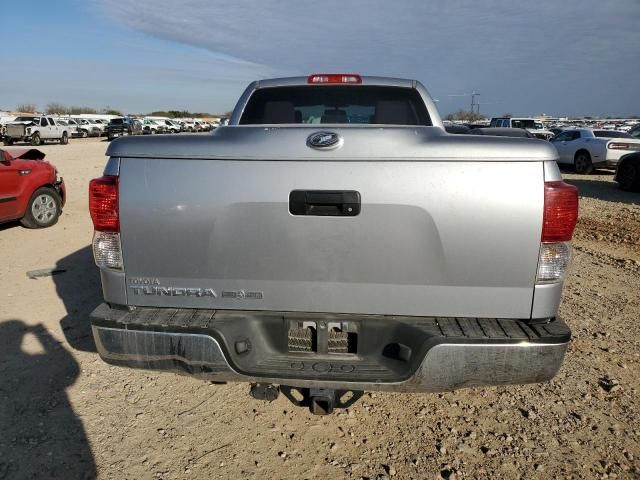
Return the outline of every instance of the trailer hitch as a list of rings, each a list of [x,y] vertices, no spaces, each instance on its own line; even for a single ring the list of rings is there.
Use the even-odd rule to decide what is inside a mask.
[[[315,415],[327,415],[333,413],[334,408],[347,408],[354,404],[363,394],[363,391],[343,390],[338,390],[322,388],[301,388],[281,385],[280,390],[295,406],[304,407],[308,407],[311,413]]]

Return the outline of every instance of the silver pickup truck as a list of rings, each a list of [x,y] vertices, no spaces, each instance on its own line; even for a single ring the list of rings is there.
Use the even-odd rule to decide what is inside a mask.
[[[366,390],[401,392],[437,392],[472,386],[530,383],[550,380],[560,368],[571,331],[557,315],[578,211],[577,189],[561,181],[555,148],[547,142],[531,139],[446,134],[432,99],[421,84],[412,80],[323,73],[306,77],[265,80],[252,83],[240,98],[229,124],[207,135],[122,138],[110,144],[104,176],[91,182],[89,206],[95,229],[93,251],[101,276],[105,302],[93,312],[91,321],[98,352],[105,361],[116,365],[181,372],[214,381],[246,381],[257,398],[274,399],[281,391],[293,402],[321,415],[351,404]]]

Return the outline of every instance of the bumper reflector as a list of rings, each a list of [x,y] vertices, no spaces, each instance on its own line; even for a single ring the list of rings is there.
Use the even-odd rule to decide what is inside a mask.
[[[102,232],[96,231],[93,238],[93,252],[96,265],[100,268],[108,268],[116,270],[122,270],[123,266],[122,253],[119,233]]]
[[[564,279],[570,260],[570,248],[568,242],[560,242],[556,243],[541,243],[538,266],[536,279],[536,283],[551,283],[561,281]]]

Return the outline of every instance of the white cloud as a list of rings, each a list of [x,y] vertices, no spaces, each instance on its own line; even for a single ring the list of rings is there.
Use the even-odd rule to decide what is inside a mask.
[[[450,0],[446,2],[427,2],[423,0],[272,0],[192,0],[181,2],[166,0],[137,0],[125,3],[118,0],[101,0],[102,11],[132,29],[160,38],[207,49],[229,62],[248,62],[248,68],[256,73],[305,74],[314,71],[345,71],[419,78],[442,100],[441,105],[446,110],[463,100],[446,100],[446,94],[479,89],[487,101],[492,100],[498,110],[557,109],[580,110],[579,102],[589,100],[585,113],[600,109],[633,107],[640,111],[639,97],[621,99],[635,92],[638,74],[637,53],[640,49],[637,21],[640,16],[640,3],[634,0],[618,0],[615,10],[610,3],[597,0],[538,1],[525,3],[502,0]]]

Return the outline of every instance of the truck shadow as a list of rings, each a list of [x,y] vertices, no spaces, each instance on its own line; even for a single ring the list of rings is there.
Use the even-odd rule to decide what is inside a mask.
[[[631,192],[627,192],[620,189],[618,183],[613,180],[614,172],[609,170],[595,170],[592,175],[576,175],[572,167],[562,166],[560,168],[564,181],[577,187],[579,191],[579,195],[583,197],[587,197],[611,202],[633,204],[640,204],[640,193]],[[606,174],[611,180],[601,180]]]
[[[640,204],[640,193],[622,191],[616,182],[610,181],[606,181],[586,178],[584,179],[564,179],[568,183],[574,185],[578,188],[580,196],[592,198],[610,202],[633,204]]]
[[[102,294],[98,269],[95,266],[90,246],[87,246],[59,260],[55,268],[63,268],[65,272],[52,277],[56,286],[57,294],[63,302],[67,313],[60,321],[61,328],[68,343],[76,350],[91,352],[96,352],[96,347],[93,339],[89,317],[90,313],[102,302]]]
[[[0,449],[3,453],[0,457],[0,478],[40,478],[87,479],[96,477],[96,466],[81,420],[74,412],[65,390],[74,383],[80,372],[78,364],[67,350],[51,336],[41,324],[30,326],[19,320],[11,319],[0,324]]]

